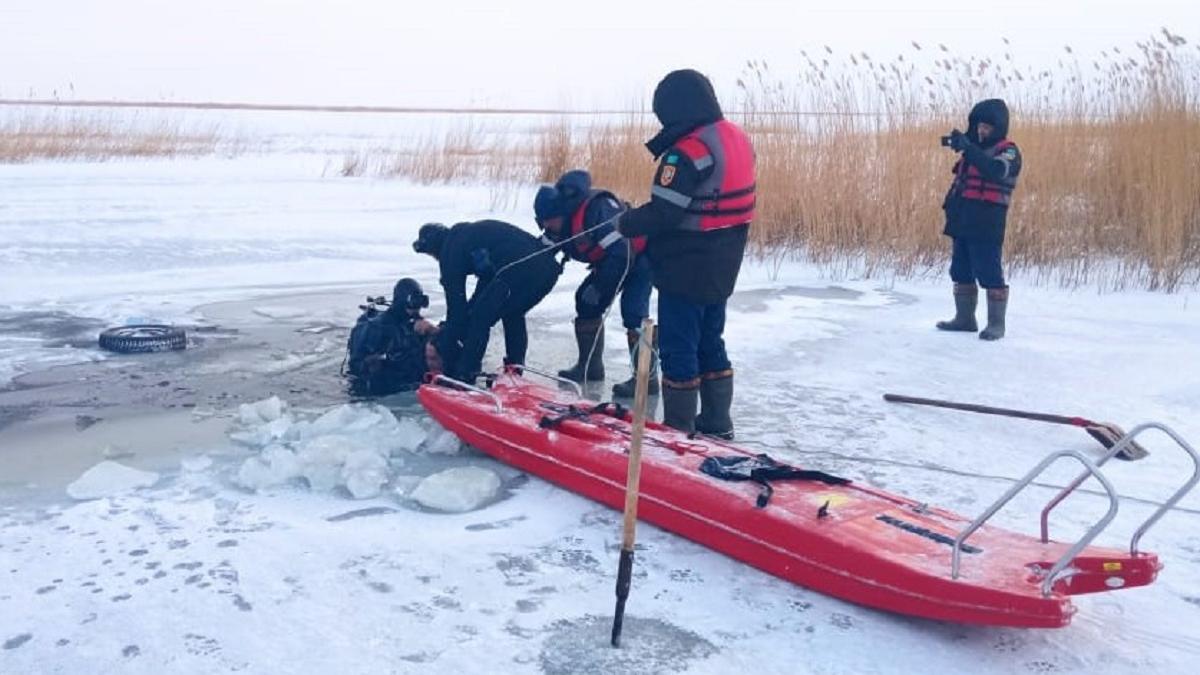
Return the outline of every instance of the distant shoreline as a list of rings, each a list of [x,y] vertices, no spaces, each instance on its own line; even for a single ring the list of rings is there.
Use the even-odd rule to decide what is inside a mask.
[[[116,108],[130,108],[255,111],[284,112],[312,112],[390,114],[512,115],[517,114],[563,116],[625,115],[651,116],[651,110],[611,109],[579,110],[544,108],[469,108],[402,106],[289,104],[222,102],[202,102],[188,101],[176,102],[154,101],[33,99],[0,99],[0,106],[19,107]],[[788,111],[755,111],[754,115],[767,117],[798,116],[878,117],[884,114],[877,112]],[[740,115],[742,111],[733,110],[725,114]]]
[[[250,103],[228,102],[188,102],[103,100],[15,99],[0,99],[0,106],[74,107],[83,108],[145,108],[300,112],[437,114],[473,114],[496,115],[527,114],[568,115],[586,115],[649,114],[649,111],[622,110],[579,110],[524,108],[468,108],[400,106],[341,105]]]

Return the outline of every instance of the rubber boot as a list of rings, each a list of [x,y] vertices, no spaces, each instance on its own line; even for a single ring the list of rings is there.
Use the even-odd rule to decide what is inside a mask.
[[[632,365],[632,375],[628,380],[614,385],[612,390],[614,398],[633,398],[636,392],[636,388],[640,338],[640,330],[627,330],[627,339]],[[648,393],[652,396],[658,395],[660,390],[658,375],[658,363],[657,354],[652,354],[648,384]],[[652,340],[653,350],[657,352],[658,342],[657,328],[655,328]]]
[[[692,382],[682,383],[675,383],[664,379],[662,390],[663,410],[663,424],[689,434],[695,431],[696,412],[698,404],[699,388],[697,384]]]
[[[699,393],[700,397],[700,412],[695,421],[695,429],[699,433],[727,440],[734,440],[734,430],[730,412],[733,395],[733,370],[727,370],[703,375]]]
[[[603,363],[604,349],[604,336],[603,323],[601,319],[576,319],[574,323],[575,335],[579,354],[577,363],[569,369],[559,370],[558,375],[576,382],[585,382],[585,364],[586,366],[586,381],[600,381],[604,379],[605,375]]]
[[[987,289],[987,296],[988,322],[984,330],[980,332],[979,336],[981,340],[994,341],[1003,338],[1005,333],[1006,308],[1010,290],[1006,287],[997,289]]]
[[[974,284],[956,284],[954,286],[954,297],[956,309],[956,315],[952,321],[940,321],[935,325],[939,330],[948,331],[974,332],[979,330],[975,316],[978,298],[978,287]]]

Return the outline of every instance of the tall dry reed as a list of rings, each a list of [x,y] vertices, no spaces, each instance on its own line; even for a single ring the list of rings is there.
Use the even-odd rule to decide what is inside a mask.
[[[15,163],[39,160],[74,159],[103,160],[124,157],[159,157],[210,154],[223,142],[216,128],[186,126],[181,122],[168,119],[144,120],[117,117],[100,113],[53,109],[43,112],[12,109],[0,111],[0,120],[0,163]]]
[[[803,53],[803,66],[778,76],[763,62],[749,62],[735,92],[722,92],[726,108],[751,132],[758,155],[759,210],[752,232],[755,252],[769,258],[803,257],[834,269],[853,269],[871,274],[913,275],[940,272],[947,258],[941,206],[956,156],[937,141],[953,127],[964,129],[971,104],[989,97],[1005,97],[1013,114],[1010,136],[1021,146],[1025,164],[1009,218],[1006,254],[1009,266],[1067,285],[1090,283],[1171,290],[1200,282],[1200,59],[1194,47],[1166,30],[1129,51],[1115,48],[1084,61],[1067,46],[1056,66],[1038,69],[1020,65],[1007,48],[997,57],[957,57],[944,46],[913,43],[910,51],[882,61],[866,53],[838,54],[828,47]],[[589,167],[597,183],[634,202],[646,200],[654,164],[641,144],[657,129],[650,115],[633,113],[624,119],[564,120],[546,126],[532,141],[433,142],[412,152],[412,166],[395,162],[387,172],[422,180],[483,179],[512,190],[550,181],[569,168]],[[468,154],[476,166],[473,177],[453,168]]]

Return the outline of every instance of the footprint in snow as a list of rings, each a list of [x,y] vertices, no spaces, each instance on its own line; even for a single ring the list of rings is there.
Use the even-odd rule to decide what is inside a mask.
[[[3,650],[12,650],[20,647],[32,639],[33,635],[29,633],[23,633],[6,640],[3,644]]]

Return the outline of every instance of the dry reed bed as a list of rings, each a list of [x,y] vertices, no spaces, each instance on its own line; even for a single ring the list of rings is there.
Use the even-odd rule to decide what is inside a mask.
[[[805,54],[803,67],[784,76],[775,76],[765,63],[749,62],[736,92],[722,92],[726,105],[754,136],[758,159],[760,208],[753,232],[756,253],[771,258],[805,257],[833,269],[907,276],[941,271],[947,256],[941,207],[955,156],[937,143],[952,127],[964,128],[971,103],[994,95],[1007,99],[1013,112],[1011,137],[1021,145],[1026,166],[1011,212],[1006,253],[1010,266],[1065,285],[1092,283],[1111,288],[1130,286],[1169,290],[1200,283],[1200,64],[1196,47],[1165,31],[1129,51],[1113,48],[1084,63],[1067,46],[1056,69],[1020,68],[1008,52],[996,58],[957,58],[944,47],[913,44],[911,52],[881,63],[864,54],[837,55],[827,48]],[[370,171],[428,182],[467,180],[493,183],[497,202],[513,202],[513,193],[577,167],[589,167],[597,183],[632,201],[646,200],[654,163],[641,144],[656,130],[650,115],[632,114],[623,119],[580,123],[566,118],[541,128],[531,139],[487,134],[472,125],[428,138],[406,151],[347,157],[348,176]]]
[[[142,120],[81,111],[52,110],[44,113],[20,112],[0,116],[0,163],[17,163],[41,160],[73,159],[104,160],[125,157],[162,157],[209,154],[215,152],[222,140],[216,129],[186,127],[180,122],[167,119]]]

